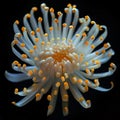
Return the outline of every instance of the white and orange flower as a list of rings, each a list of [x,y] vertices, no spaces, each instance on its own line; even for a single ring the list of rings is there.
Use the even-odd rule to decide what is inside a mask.
[[[17,19],[14,23],[13,26],[15,34],[14,39],[11,44],[12,50],[13,52],[21,61],[27,64],[22,64],[16,60],[12,63],[12,68],[20,73],[11,73],[7,71],[5,73],[6,78],[10,81],[13,82],[29,81],[33,80],[33,84],[27,88],[25,87],[21,92],[17,87],[14,93],[20,96],[24,96],[24,98],[17,102],[11,102],[15,105],[21,107],[25,105],[36,97],[36,101],[41,100],[42,96],[51,90],[51,94],[48,95],[47,98],[49,102],[47,115],[52,114],[55,108],[58,93],[60,90],[62,100],[63,114],[67,116],[69,111],[68,107],[68,103],[69,99],[68,90],[72,93],[73,97],[85,108],[89,108],[91,105],[90,100],[86,100],[81,93],[87,92],[89,87],[96,90],[101,91],[109,91],[113,87],[113,83],[111,82],[111,88],[104,88],[100,86],[99,79],[108,76],[112,75],[116,70],[116,66],[114,63],[110,63],[108,72],[96,73],[96,69],[100,68],[102,64],[106,63],[114,54],[114,51],[110,47],[110,43],[104,43],[101,48],[96,47],[98,46],[103,43],[103,42],[107,36],[107,27],[103,25],[96,24],[96,22],[91,20],[89,16],[86,16],[82,18],[79,18],[79,11],[75,5],[68,4],[66,8],[64,9],[65,13],[65,20],[63,20],[63,13],[59,11],[55,13],[53,8],[49,8],[45,3],[41,3],[41,11],[44,17],[40,17],[39,16],[37,20],[34,13],[39,9],[37,7],[33,7],[30,12],[24,16],[23,21],[23,27],[19,30],[19,22]]]

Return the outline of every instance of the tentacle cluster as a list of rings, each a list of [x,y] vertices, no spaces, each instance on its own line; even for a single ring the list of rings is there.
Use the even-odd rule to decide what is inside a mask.
[[[69,110],[68,107],[68,103],[69,99],[68,90],[70,90],[74,98],[85,108],[89,108],[91,105],[90,100],[86,100],[81,93],[87,92],[89,87],[101,91],[109,91],[113,86],[113,82],[110,88],[106,88],[100,87],[99,78],[100,78],[112,75],[116,69],[115,63],[110,63],[109,71],[102,73],[96,73],[96,69],[100,68],[102,64],[107,62],[114,54],[114,51],[110,47],[110,43],[104,43],[102,48],[97,48],[105,39],[107,35],[107,26],[97,24],[96,22],[91,20],[89,16],[86,16],[82,18],[79,18],[79,11],[75,5],[68,4],[64,10],[66,15],[65,17],[65,21],[63,21],[63,12],[58,11],[56,16],[53,8],[49,8],[44,2],[40,6],[43,17],[39,17],[36,20],[35,13],[38,9],[37,7],[33,7],[30,12],[24,16],[23,21],[23,27],[19,30],[19,21],[17,20],[14,22],[13,27],[15,33],[14,38],[11,44],[12,50],[15,55],[26,64],[22,64],[16,60],[12,63],[12,68],[20,73],[14,73],[5,72],[6,78],[12,82],[19,82],[27,80],[33,80],[33,85],[28,88],[25,87],[21,92],[17,87],[14,93],[20,96],[25,96],[23,99],[17,102],[11,102],[15,105],[20,107],[23,106],[35,98],[36,98],[36,102],[37,101],[41,100],[42,96],[46,93],[51,89],[51,94],[48,95],[47,98],[49,102],[48,109],[48,116],[54,111],[57,99],[58,92],[60,91],[62,100],[63,112],[64,115],[68,115]],[[49,14],[51,16],[51,20],[48,19]]]

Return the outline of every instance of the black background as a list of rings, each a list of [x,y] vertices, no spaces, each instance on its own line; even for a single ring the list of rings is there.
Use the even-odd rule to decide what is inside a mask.
[[[104,120],[108,119],[111,120],[115,120],[119,119],[120,109],[119,111],[120,105],[120,80],[119,76],[120,72],[119,64],[120,58],[120,47],[119,43],[120,39],[119,34],[119,16],[118,18],[119,13],[119,9],[118,5],[120,5],[115,1],[110,1],[108,2],[104,0],[62,0],[42,0],[44,1],[38,0],[18,0],[12,1],[12,0],[8,4],[7,1],[3,1],[0,5],[0,41],[0,120],[19,120],[17,119],[26,120],[32,119],[35,120],[37,119],[42,120],[79,120],[83,119],[87,120],[88,119],[92,120],[93,118],[97,120],[100,119]],[[98,92],[100,91],[91,90],[86,94],[84,95],[89,99],[91,99],[92,103],[92,107],[89,109],[85,109],[80,106],[73,98],[71,95],[69,105],[70,110],[69,114],[67,117],[63,117],[62,114],[61,106],[60,97],[58,97],[57,107],[56,107],[55,111],[51,116],[47,117],[46,116],[48,102],[46,99],[46,94],[40,102],[35,102],[34,100],[25,106],[21,108],[16,107],[10,104],[11,101],[14,100],[15,96],[13,93],[15,87],[19,85],[17,84],[11,83],[5,79],[4,75],[4,71],[7,70],[11,70],[12,72],[11,65],[12,61],[17,58],[13,55],[13,54],[11,50],[10,44],[13,39],[14,32],[12,26],[13,22],[17,19],[22,22],[22,19],[24,15],[30,11],[31,7],[35,6],[39,7],[39,5],[44,2],[50,7],[54,7],[55,11],[63,11],[64,7],[69,3],[76,4],[78,9],[80,10],[80,17],[85,17],[83,16],[88,15],[92,18],[91,19],[96,21],[97,23],[106,25],[108,28],[108,36],[105,41],[109,41],[113,48],[115,52],[115,54],[112,58],[108,63],[112,61],[116,64],[118,69],[117,68],[116,73],[111,76],[102,80],[109,84],[109,81],[113,80],[115,86],[111,91],[104,93]]]

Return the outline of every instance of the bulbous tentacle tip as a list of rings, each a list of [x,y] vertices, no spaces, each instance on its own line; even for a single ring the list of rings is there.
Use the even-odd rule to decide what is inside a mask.
[[[51,105],[48,106],[47,116],[50,116],[54,111],[53,106]]]

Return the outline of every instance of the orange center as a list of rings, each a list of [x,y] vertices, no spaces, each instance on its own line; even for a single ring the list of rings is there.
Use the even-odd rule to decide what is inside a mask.
[[[56,62],[62,62],[63,59],[71,61],[71,58],[69,56],[69,51],[67,50],[63,50],[59,51],[58,52],[56,51],[52,57],[53,57]]]

